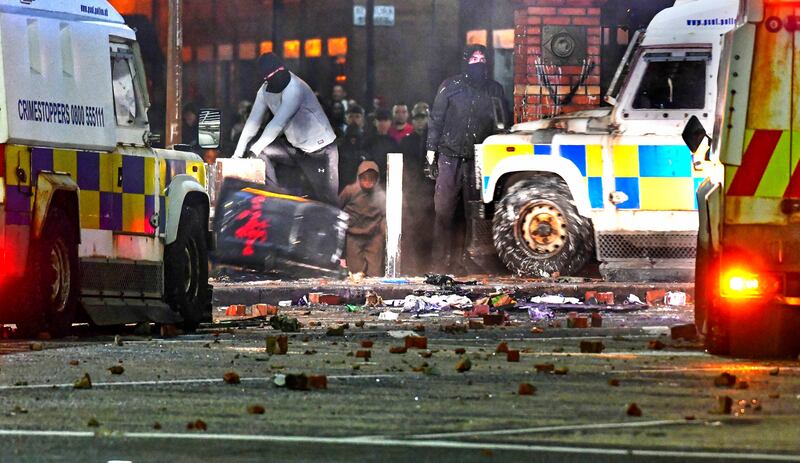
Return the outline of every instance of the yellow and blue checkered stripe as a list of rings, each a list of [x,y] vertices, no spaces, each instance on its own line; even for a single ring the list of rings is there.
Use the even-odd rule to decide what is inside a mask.
[[[164,193],[173,176],[186,173],[196,178],[201,184],[205,185],[205,171],[202,161],[159,159],[153,156],[126,155],[116,152],[112,153],[7,145],[0,151],[3,157],[2,167],[6,185],[6,224],[30,226],[37,175],[43,171],[67,173],[79,186],[81,228],[133,233],[154,234],[156,230],[149,219],[155,214],[155,200],[160,201],[159,228],[163,231],[167,200]],[[123,174],[120,182],[118,177],[121,169]],[[157,169],[159,181],[155,182]]]
[[[615,207],[625,210],[697,210],[696,189],[705,176],[702,171],[695,171],[692,166],[692,154],[685,145],[616,145],[612,147],[613,170],[615,190],[625,193],[628,199]],[[605,193],[603,187],[603,161],[601,145],[563,145],[554,148],[549,144],[508,146],[484,146],[484,189],[488,189],[489,182],[493,170],[500,161],[506,158],[523,155],[546,156],[558,155],[571,161],[577,168],[586,183],[591,207],[595,209],[603,209]]]

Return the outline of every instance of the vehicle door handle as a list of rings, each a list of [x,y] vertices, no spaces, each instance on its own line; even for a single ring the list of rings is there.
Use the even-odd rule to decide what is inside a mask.
[[[117,176],[117,185],[118,187],[122,187],[123,183],[123,169],[120,165],[120,167],[118,167]]]

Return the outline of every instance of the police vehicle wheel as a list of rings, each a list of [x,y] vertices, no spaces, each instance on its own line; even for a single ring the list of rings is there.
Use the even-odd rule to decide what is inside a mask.
[[[590,220],[579,215],[566,185],[558,179],[549,177],[540,177],[518,182],[510,188],[500,202],[493,218],[493,242],[500,258],[509,269],[520,276],[548,277],[557,272],[562,275],[573,274],[581,269],[591,256],[593,248],[593,235]]]
[[[39,314],[39,320],[44,323],[39,329],[48,331],[51,336],[55,338],[68,335],[75,317],[79,300],[78,244],[77,235],[74,224],[62,210],[56,208],[48,212],[48,217],[43,230],[41,239],[32,247],[31,275],[34,286],[31,301],[35,306],[32,313]],[[29,332],[36,327],[29,326],[22,330]]]
[[[192,207],[184,206],[181,217],[176,241],[166,247],[165,254],[165,280],[167,301],[172,309],[180,313],[184,320],[183,329],[187,332],[194,332],[199,323],[210,318],[211,314],[207,313],[208,281],[208,267],[207,246],[200,213]]]

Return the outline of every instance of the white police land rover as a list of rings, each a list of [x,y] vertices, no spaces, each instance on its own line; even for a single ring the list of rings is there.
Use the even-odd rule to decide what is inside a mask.
[[[205,186],[205,166],[199,157],[191,153],[151,148],[147,111],[149,104],[144,71],[134,31],[125,25],[122,16],[105,0],[0,0],[0,253],[0,323],[16,323],[22,332],[48,331],[55,336],[64,335],[77,317],[87,316],[94,323],[104,325],[144,321],[183,324],[189,331],[210,316],[210,290],[207,280],[207,252],[211,239],[208,229],[209,204]]]

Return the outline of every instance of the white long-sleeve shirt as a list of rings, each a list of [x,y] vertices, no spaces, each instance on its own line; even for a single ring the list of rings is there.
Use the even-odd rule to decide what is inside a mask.
[[[257,141],[251,146],[250,151],[258,154],[275,140],[283,132],[289,143],[293,146],[307,153],[315,152],[334,142],[336,136],[316,96],[308,85],[302,79],[291,73],[290,82],[281,94],[266,92],[263,86],[259,89],[251,112],[246,122],[233,157],[242,157],[250,141],[258,132],[268,110],[274,115]]]

